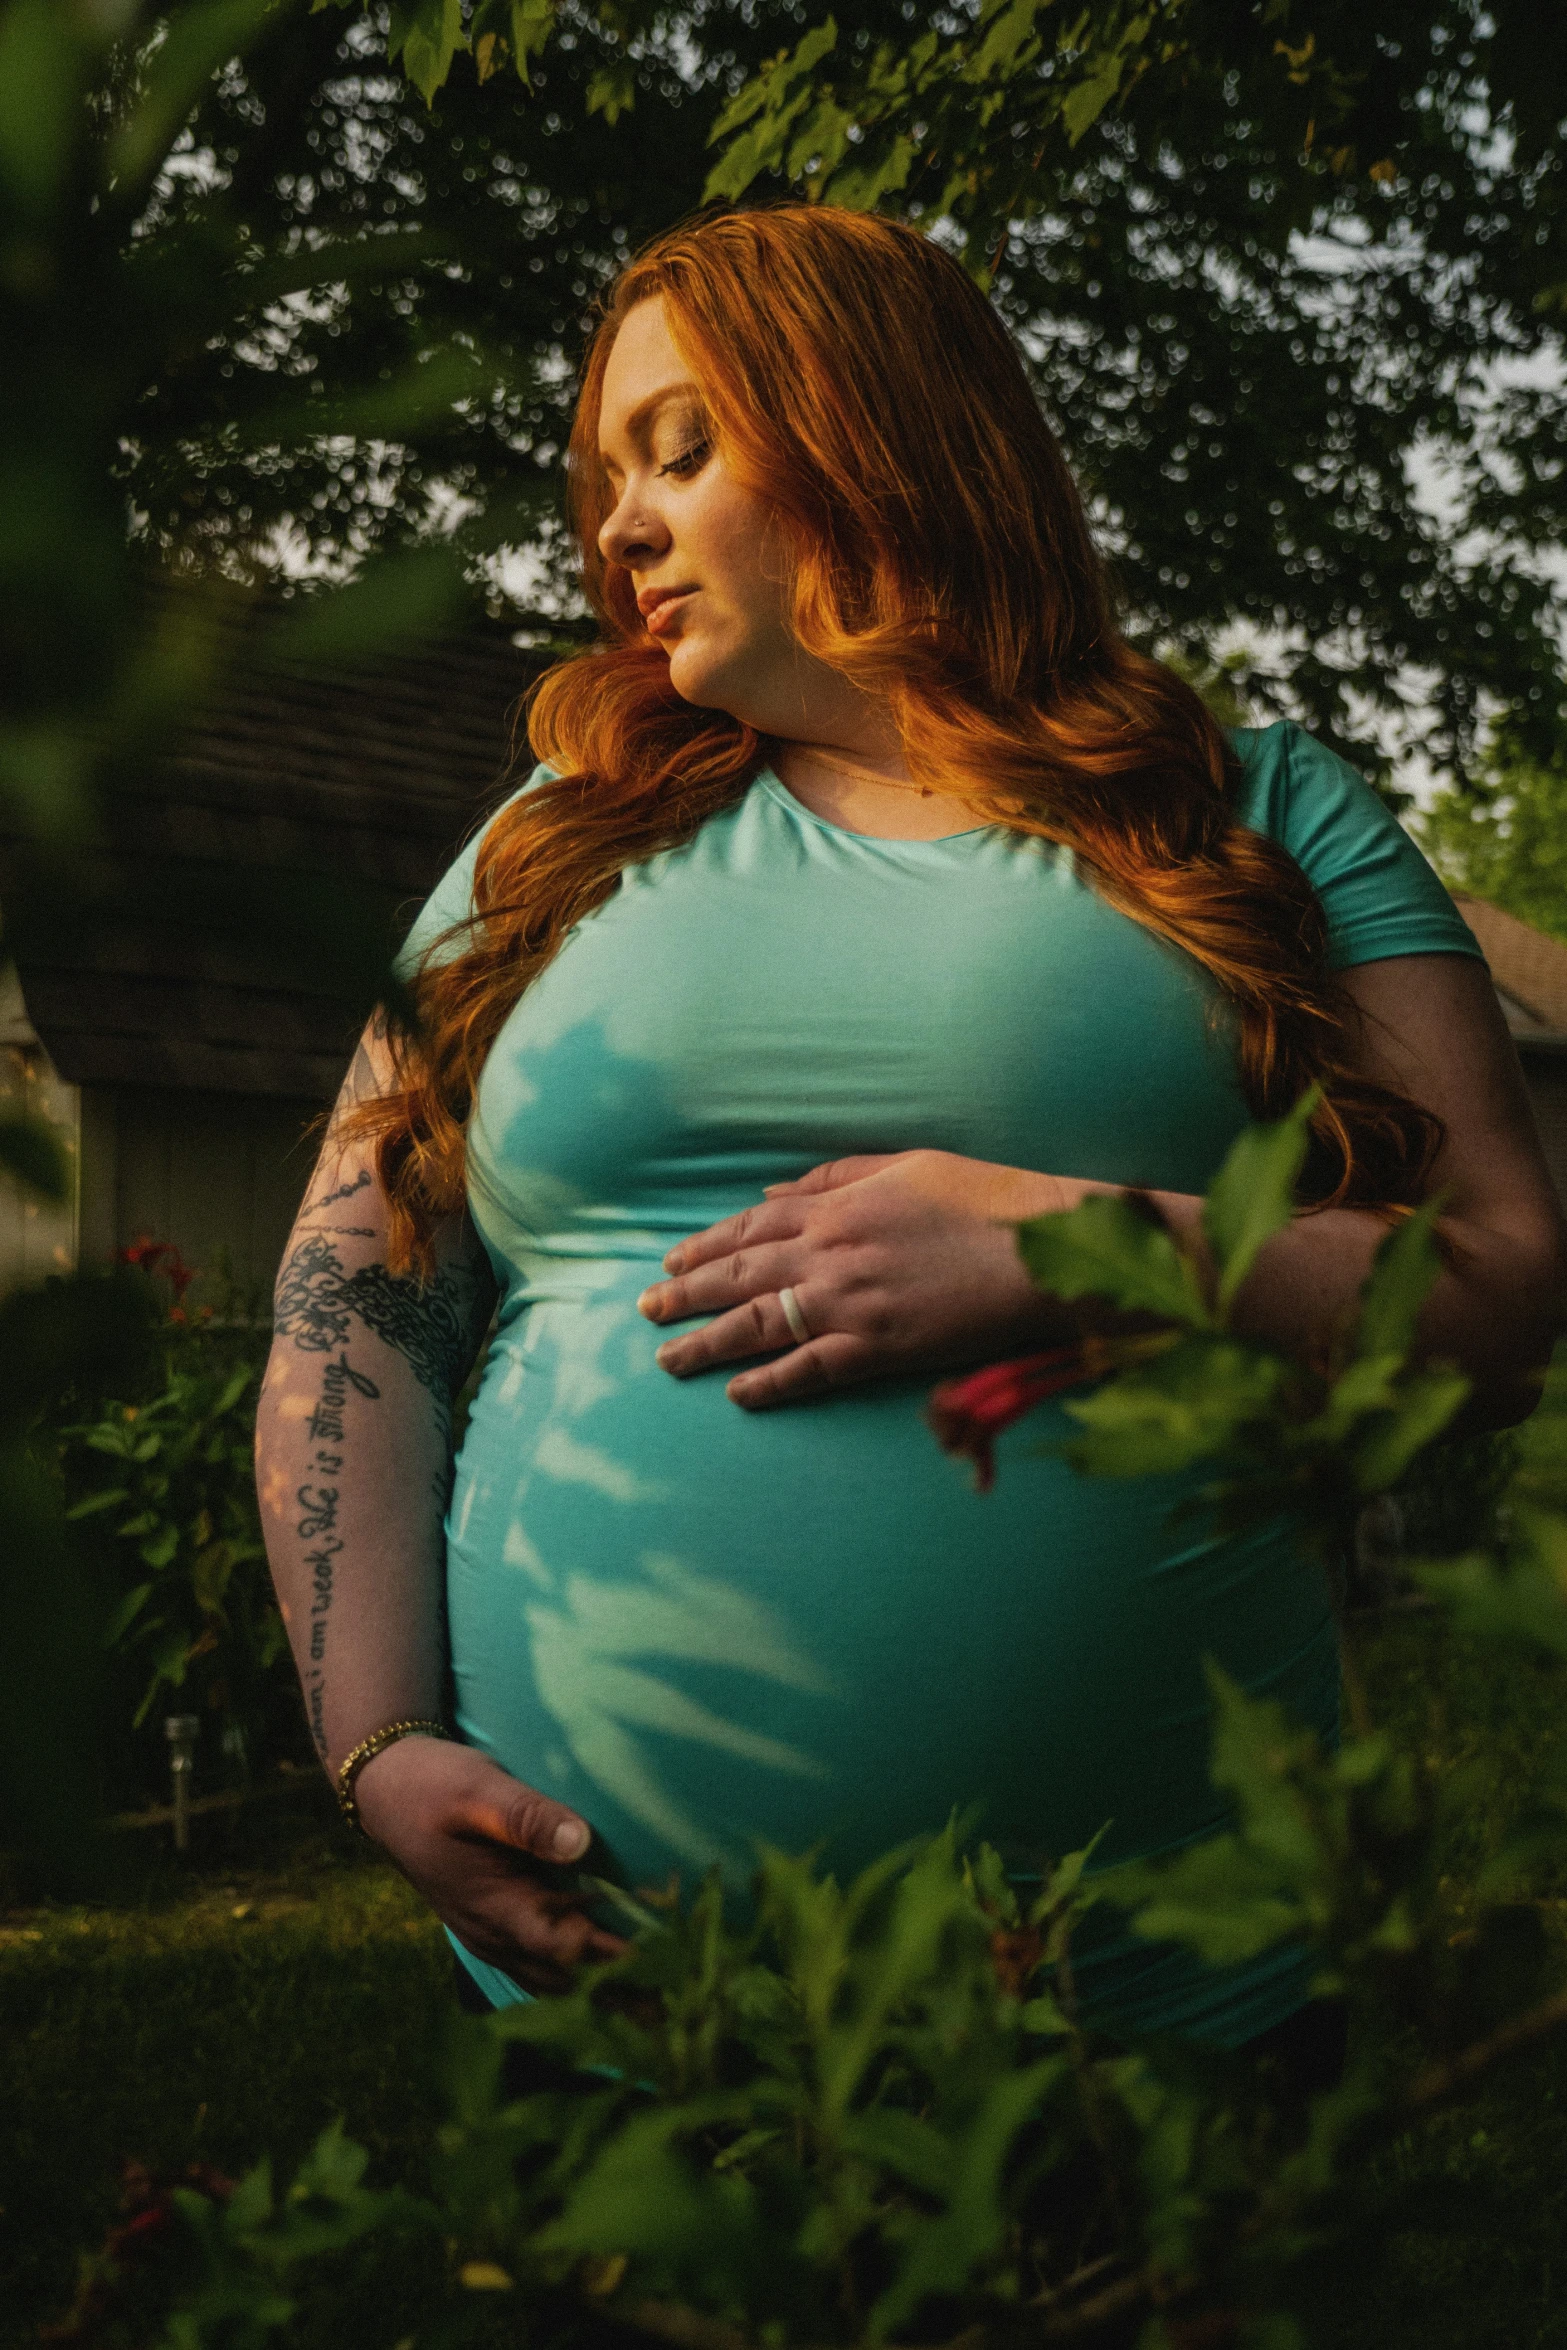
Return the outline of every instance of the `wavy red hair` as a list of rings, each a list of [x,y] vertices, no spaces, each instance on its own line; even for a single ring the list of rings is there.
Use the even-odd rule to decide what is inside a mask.
[[[463,1201],[466,1124],[483,1062],[509,1012],[576,922],[611,896],[625,867],[677,844],[746,791],[772,745],[731,715],[682,702],[636,608],[634,578],[597,546],[615,499],[597,450],[602,381],[615,334],[633,305],[661,295],[672,337],[703,391],[709,434],[726,468],[780,518],[795,632],[806,649],[891,706],[912,780],[958,797],[1005,827],[1068,845],[1102,897],[1203,964],[1238,1015],[1239,1072],[1254,1115],[1279,1116],[1315,1077],[1325,1085],[1304,1198],[1313,1204],[1409,1205],[1422,1195],[1442,1134],[1432,1113],[1353,1074],[1347,1064],[1351,1008],[1326,969],[1327,923],[1313,889],[1285,850],[1234,820],[1236,765],[1222,732],[1194,690],[1123,638],[1077,490],[1003,323],[955,259],[916,229],[873,214],[788,202],[706,214],[656,238],[613,281],[586,356],[568,456],[569,507],[601,641],[546,671],[524,703],[530,754],[557,772],[490,822],[477,861],[473,917],[426,959],[413,985],[420,1027],[398,1039],[398,1089],[352,1112],[353,1129],[373,1134],[391,1214],[392,1263],[429,1269],[433,1224]]]

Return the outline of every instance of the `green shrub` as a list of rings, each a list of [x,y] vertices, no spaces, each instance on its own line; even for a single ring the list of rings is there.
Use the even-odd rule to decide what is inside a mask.
[[[195,1276],[166,1244],[140,1243],[126,1253],[161,1305],[147,1367],[130,1392],[95,1393],[78,1384],[53,1406],[34,1432],[62,1490],[65,1519],[76,1526],[115,1595],[103,1638],[113,1660],[111,1687],[125,1712],[118,1768],[149,1790],[162,1783],[167,1760],[160,1719],[164,1710],[196,1714],[208,1735],[202,1775],[242,1779],[283,1755],[304,1755],[297,1687],[265,1560],[255,1493],[253,1453],[256,1398],[270,1336],[220,1265],[206,1284],[212,1302],[188,1311],[184,1300]]]

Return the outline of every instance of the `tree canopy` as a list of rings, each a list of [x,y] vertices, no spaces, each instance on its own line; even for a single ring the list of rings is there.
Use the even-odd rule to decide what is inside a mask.
[[[1486,768],[1484,793],[1470,794],[1452,788],[1437,795],[1424,811],[1416,828],[1419,842],[1451,889],[1477,896],[1567,943],[1567,763],[1503,757]]]
[[[849,0],[815,24],[783,1],[404,0],[390,11],[322,0],[312,12],[272,7],[244,54],[195,95],[186,166],[166,175],[143,223],[148,261],[167,267],[221,231],[251,258],[229,265],[229,323],[168,357],[138,392],[125,436],[125,482],[148,535],[166,549],[276,550],[279,531],[323,559],[463,519],[476,548],[546,528],[591,295],[639,241],[702,203],[795,194],[899,212],[954,244],[1014,329],[1096,509],[1140,637],[1195,658],[1238,647],[1237,683],[1259,709],[1289,709],[1364,759],[1377,714],[1462,775],[1488,712],[1532,755],[1548,757],[1562,723],[1561,606],[1542,561],[1567,522],[1567,411],[1559,355],[1567,298],[1567,198],[1559,136],[1567,111],[1567,55],[1524,0],[1250,0],[980,1],[930,14],[895,0]],[[268,301],[281,256],[341,239],[356,245],[339,281]]]

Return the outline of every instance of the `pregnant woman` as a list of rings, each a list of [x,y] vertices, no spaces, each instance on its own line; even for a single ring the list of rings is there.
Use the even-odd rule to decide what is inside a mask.
[[[404,950],[419,1029],[371,1024],[281,1270],[258,1448],[268,1543],[320,1755],[360,1819],[445,1920],[470,1983],[493,2004],[557,1988],[618,1940],[572,1864],[639,1888],[721,1867],[743,1889],[758,1838],[849,1870],[970,1803],[1020,1878],[1111,1824],[1095,1863],[1169,1850],[1214,1829],[1203,1655],[1334,1737],[1339,1683],[1328,1591],[1285,1523],[1223,1541],[1168,1516],[1200,1476],[1088,1483],[1041,1447],[1072,1425],[1046,1411],[1003,1439],[991,1495],[936,1449],[921,1410],[934,1376],[1075,1335],[1086,1314],[1029,1288],[1010,1224],[1133,1184],[1199,1252],[1200,1193],[1245,1123],[1324,1083],[1302,1213],[1264,1249],[1241,1295],[1246,1330],[1307,1351],[1350,1312],[1394,1209],[1445,1186],[1449,1264],[1423,1312],[1420,1343],[1470,1372],[1472,1425],[1518,1420],[1563,1318],[1564,1232],[1484,961],[1435,878],[1369,789],[1294,725],[1224,735],[1193,693],[1119,634],[1077,494],[1005,330],[959,265],[908,226],[789,204],[704,216],[641,254],[615,283],[585,367],[569,470],[598,647],[551,669],[530,699],[532,770],[439,884]],[[1083,1943],[1077,1982],[1095,2021],[1243,2045],[1279,2028],[1307,1997],[1300,1953],[1215,1971],[1105,1925]],[[454,1467],[450,1409],[494,1312],[494,1335]]]

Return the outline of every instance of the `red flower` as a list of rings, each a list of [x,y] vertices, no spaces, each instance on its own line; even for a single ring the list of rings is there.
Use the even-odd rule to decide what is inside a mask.
[[[971,1458],[976,1464],[976,1488],[987,1492],[994,1483],[993,1438],[1047,1398],[1063,1390],[1101,1376],[1109,1367],[1102,1342],[1089,1338],[1073,1346],[993,1365],[933,1389],[926,1415],[943,1450]]]
[[[185,1291],[196,1277],[197,1269],[186,1265],[176,1245],[171,1242],[153,1240],[151,1235],[144,1233],[119,1251],[119,1260],[149,1275],[160,1275],[169,1281],[174,1297],[176,1310],[172,1318],[183,1321],[184,1315],[177,1310]]]

